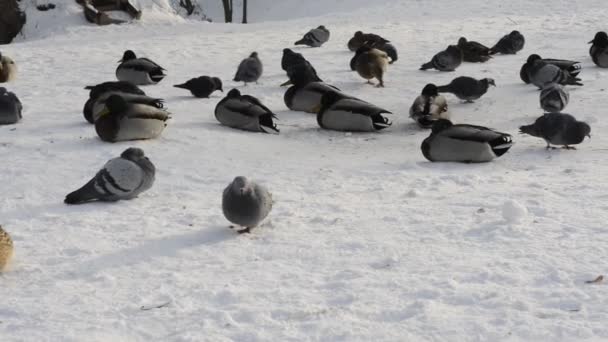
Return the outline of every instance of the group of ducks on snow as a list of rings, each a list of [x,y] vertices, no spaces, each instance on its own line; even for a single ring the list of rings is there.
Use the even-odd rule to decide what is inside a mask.
[[[126,50],[116,70],[117,81],[107,82],[85,88],[91,91],[82,111],[86,120],[95,125],[96,132],[103,141],[112,142],[155,138],[161,134],[170,116],[161,99],[147,96],[138,86],[156,84],[166,76],[164,68],[147,58],[138,58],[133,51]],[[431,161],[486,162],[507,152],[512,145],[511,136],[485,127],[463,124],[453,124],[449,119],[447,100],[439,93],[450,93],[469,103],[482,97],[495,82],[489,78],[479,80],[463,75],[442,86],[427,84],[410,108],[409,114],[422,128],[431,128],[431,134],[421,145],[422,154]],[[284,48],[281,65],[289,80],[281,85],[291,85],[284,94],[284,102],[291,110],[316,113],[318,125],[326,130],[373,132],[389,127],[392,123],[384,115],[392,112],[344,93],[336,87],[323,82],[312,65],[299,53]],[[570,100],[564,85],[582,85],[577,77],[580,70],[580,62],[544,58],[531,54],[519,73],[521,80],[541,88],[540,105],[547,113],[536,120],[534,124],[520,127],[521,132],[543,138],[550,145],[562,145],[568,148],[581,142],[590,132],[589,125],[561,112]],[[110,201],[133,198],[152,187],[155,176],[155,167],[140,148],[128,148],[119,157],[111,160],[84,186],[66,196],[65,201],[69,205],[97,200]],[[244,177],[236,177],[225,189],[222,202],[223,212],[229,221],[243,228],[238,232],[247,232],[261,222],[272,209],[272,197],[266,188]],[[502,38],[491,48],[461,37],[456,45],[451,45],[421,66],[421,70],[453,71],[464,62],[488,62],[494,54],[514,54],[524,48],[525,40],[521,33],[514,31]],[[216,105],[215,116],[221,124],[238,129],[257,132],[278,133],[279,129],[274,122],[275,114],[255,97],[241,94],[238,89],[233,89]],[[375,77],[378,87],[384,87],[384,77],[389,65],[398,60],[397,50],[389,41],[376,34],[357,31],[346,45],[354,54],[349,66],[370,83]],[[195,97],[207,98],[215,91],[223,91],[222,81],[216,77],[202,76],[174,86],[190,91]],[[21,119],[22,106],[16,95],[0,87],[0,124],[13,124]],[[239,64],[234,81],[249,83],[258,81],[263,72],[263,65],[257,53],[253,53]],[[599,31],[591,42],[590,54],[594,63],[601,67],[608,68],[608,34]],[[296,44],[319,47],[329,40],[330,32],[322,25],[306,33]],[[17,70],[14,61],[0,53],[0,83],[14,80]],[[4,267],[12,252],[12,241],[0,226],[0,270]]]

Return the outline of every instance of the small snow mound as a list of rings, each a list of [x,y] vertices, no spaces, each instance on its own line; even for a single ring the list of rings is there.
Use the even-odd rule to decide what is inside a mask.
[[[508,200],[503,204],[502,211],[503,218],[510,223],[518,223],[522,221],[527,217],[528,213],[527,208],[520,203],[514,200]]]

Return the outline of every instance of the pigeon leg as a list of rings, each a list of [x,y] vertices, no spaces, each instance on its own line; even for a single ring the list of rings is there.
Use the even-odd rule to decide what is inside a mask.
[[[474,101],[472,100],[465,100],[464,103],[474,103]]]
[[[576,147],[572,146],[564,145],[563,148],[569,150],[576,150]]]
[[[371,81],[372,80],[367,80],[366,84],[374,85],[373,81],[372,83]]]
[[[238,234],[251,233],[250,227],[245,227],[244,229],[238,230],[237,231]]]

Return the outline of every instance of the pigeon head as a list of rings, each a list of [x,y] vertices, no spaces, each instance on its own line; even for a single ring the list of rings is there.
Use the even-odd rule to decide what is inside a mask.
[[[511,36],[515,36],[520,35],[520,32],[516,30],[515,30],[511,32],[510,35]]]
[[[218,90],[223,92],[223,85],[221,80],[218,77],[214,77],[211,79],[214,84]]]
[[[543,59],[537,54],[531,54],[527,59],[526,63],[529,64],[533,64],[535,61]]]
[[[0,95],[6,94],[7,93],[7,89],[3,87],[0,87]]]
[[[608,35],[607,33],[603,31],[598,31],[600,32],[597,32],[593,40],[589,42],[603,47],[606,46],[608,46]]]
[[[250,56],[250,58],[254,58],[258,59],[258,53],[256,52],[252,52]]]
[[[114,113],[124,112],[128,107],[128,103],[127,102],[122,96],[118,95],[110,95],[112,96],[108,97],[105,104],[108,111]],[[100,116],[104,116],[103,112]]]
[[[135,54],[132,50],[126,50],[124,53],[122,59],[118,62],[122,62],[135,59],[137,58]]]
[[[355,37],[359,37],[363,36],[363,32],[361,31],[356,31],[354,35]]]
[[[135,161],[145,157],[144,151],[142,149],[134,147],[131,147],[122,152],[121,157],[128,160]]]
[[[321,25],[317,28],[321,30],[327,31],[327,30],[324,25]]]
[[[284,50],[283,48],[283,54],[286,55],[295,54],[295,52],[294,52],[290,49],[289,48],[285,48]]]
[[[450,120],[444,119],[439,119],[437,120],[436,120],[432,127],[432,134],[435,134],[440,132],[452,126],[453,126],[453,124]]]
[[[437,96],[438,94],[438,90],[436,85],[432,84],[428,84],[423,88],[422,93],[422,95],[427,96]]]
[[[242,195],[250,195],[253,191],[253,187],[252,187],[250,182],[246,177],[242,176],[239,176],[234,178],[233,182],[231,184],[231,190],[235,193]]]
[[[463,45],[467,43],[467,39],[464,37],[460,37],[458,41],[458,45]]]
[[[482,82],[487,84],[489,87],[489,85],[496,86],[495,81],[494,79],[490,78],[485,78],[481,80]]]
[[[232,98],[236,98],[241,96],[241,94],[239,90],[235,88],[228,92],[227,97]]]
[[[590,133],[591,129],[589,125],[587,123],[583,122],[577,122],[577,131],[580,135],[582,137],[586,136],[590,138],[591,137]]]

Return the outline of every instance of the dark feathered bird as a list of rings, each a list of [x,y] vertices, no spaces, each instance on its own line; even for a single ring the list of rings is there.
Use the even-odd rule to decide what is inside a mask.
[[[547,112],[561,112],[565,108],[569,101],[569,93],[563,86],[556,83],[551,83],[546,86],[541,90],[540,95],[540,104],[541,108]]]
[[[214,91],[218,90],[223,92],[222,83],[220,79],[216,77],[202,76],[195,78],[193,78],[182,84],[174,85],[174,87],[185,89],[190,91],[195,97],[202,98],[208,98]]]
[[[390,42],[378,35],[371,33],[364,33],[361,31],[357,31],[352,38],[348,41],[347,45],[350,51],[354,52],[362,46],[367,42],[372,43],[377,42],[382,44]]]
[[[296,45],[306,45],[312,47],[319,47],[329,40],[330,34],[329,30],[325,28],[326,27],[322,25],[311,30],[304,35],[302,39],[299,40],[294,43]]]
[[[12,124],[16,123],[22,119],[22,104],[18,98],[14,93],[8,91],[4,88],[0,86],[0,125]]]
[[[463,61],[476,63],[477,62],[486,62],[491,58],[490,53],[490,49],[482,44],[475,41],[468,41],[465,37],[461,37],[458,41],[457,45],[463,53]]]
[[[597,32],[593,40],[589,42],[592,46],[590,48],[589,53],[594,63],[598,66],[604,68],[608,68],[608,33],[601,31]]]
[[[478,99],[486,93],[490,85],[495,86],[494,80],[490,78],[485,78],[480,80],[470,77],[462,76],[454,79],[447,85],[437,87],[439,92],[444,92],[451,93],[458,97],[458,98],[467,102],[472,102]]]
[[[300,53],[296,53],[289,49],[283,49],[283,56],[281,62],[282,69],[286,71],[289,80],[281,85],[282,86],[291,84],[295,84],[302,86],[311,82],[321,82],[323,81],[319,78],[315,69],[310,62],[305,59]]]
[[[587,123],[576,120],[572,115],[563,113],[547,113],[537,119],[533,124],[520,127],[520,132],[526,134],[544,139],[547,144],[547,149],[551,149],[551,145],[561,145],[567,149],[576,149],[570,145],[580,144],[586,136],[590,138],[590,127]]]
[[[222,208],[224,215],[230,222],[243,228],[238,230],[238,234],[248,233],[262,222],[271,211],[273,204],[272,194],[263,186],[242,176],[238,176],[224,190],[222,198]]]
[[[502,37],[490,50],[490,54],[495,54],[499,53],[504,54],[515,54],[519,51],[522,50],[525,44],[525,38],[520,32],[515,30],[508,34]]]
[[[530,55],[527,61],[530,66],[528,69],[528,77],[531,83],[538,87],[540,89],[551,83],[558,83],[564,85],[572,85],[583,86],[579,78],[574,77],[567,72],[555,65],[544,62],[538,55]]]
[[[527,84],[531,83],[530,82],[529,75],[529,70],[532,66],[533,62],[536,58],[532,56],[537,56],[542,59],[543,63],[552,64],[569,73],[572,77],[577,77],[580,72],[582,68],[580,62],[568,60],[549,58],[541,58],[538,54],[533,54],[528,57],[527,61],[523,64],[520,70],[520,77],[523,82]]]
[[[433,56],[430,62],[426,63],[421,66],[420,70],[435,69],[442,71],[454,71],[457,67],[461,65],[463,60],[463,52],[455,45],[451,45],[445,50],[440,52]]]
[[[113,82],[106,82],[98,84],[94,86],[86,86],[85,89],[90,90],[89,97],[83,108],[83,114],[87,122],[94,124],[94,117],[96,113],[94,113],[94,108],[100,98],[106,98],[113,94],[123,95],[127,94],[140,95],[145,96],[145,92],[131,82],[121,81]]]

